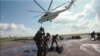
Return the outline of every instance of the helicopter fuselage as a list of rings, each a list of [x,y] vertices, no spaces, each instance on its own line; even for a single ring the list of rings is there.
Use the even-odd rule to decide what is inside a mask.
[[[62,12],[66,11],[66,9],[64,9],[59,11],[53,12],[47,12],[40,18],[38,22],[40,23],[48,21],[50,21],[50,22],[54,19]]]
[[[65,6],[65,9],[64,9],[54,12],[49,11],[45,12],[45,14],[37,21],[40,23],[48,21],[50,21],[50,22],[57,17],[60,13],[70,9],[72,5],[72,4],[76,1],[72,0],[68,6]]]

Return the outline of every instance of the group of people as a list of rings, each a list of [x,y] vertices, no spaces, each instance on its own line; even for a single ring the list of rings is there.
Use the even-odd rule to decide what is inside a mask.
[[[43,27],[40,27],[39,32],[38,30],[33,39],[36,43],[37,49],[37,56],[46,56],[46,55],[48,51],[48,42],[50,38],[50,33],[46,33],[45,35],[45,31]],[[52,39],[50,40],[52,40],[51,47],[52,48],[54,43],[56,43],[57,48],[58,46],[57,40],[58,34],[54,35],[53,35]],[[92,38],[97,39],[95,37],[95,33],[94,30],[91,34],[91,40]]]
[[[50,38],[50,33],[46,33],[45,35],[45,31],[43,27],[40,27],[39,31],[36,33],[33,39],[36,43],[37,49],[37,56],[46,56],[48,49],[48,42]],[[53,45],[55,42],[58,47],[58,44],[56,40],[57,40],[58,34],[57,34],[53,36],[52,39],[51,47],[53,47]]]

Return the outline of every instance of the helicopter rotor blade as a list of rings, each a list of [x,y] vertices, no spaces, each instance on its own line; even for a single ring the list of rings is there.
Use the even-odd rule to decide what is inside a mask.
[[[35,0],[33,0],[42,10],[46,12],[46,10]]]
[[[41,16],[43,14],[40,14],[33,17],[34,18]]]
[[[52,11],[66,4],[67,3],[64,3],[51,10],[49,11]]]
[[[48,8],[47,13],[49,11],[52,4],[53,0],[51,0],[51,1]]]
[[[40,13],[44,13],[46,12],[34,11],[27,11],[30,12]]]
[[[77,7],[75,6],[77,5],[73,4],[74,7]]]

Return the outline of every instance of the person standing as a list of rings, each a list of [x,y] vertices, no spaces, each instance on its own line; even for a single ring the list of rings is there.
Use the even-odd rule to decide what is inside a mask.
[[[44,34],[45,36],[44,28],[42,27],[40,27],[39,31],[36,33],[34,38],[32,39],[36,42],[37,50],[37,56],[42,56],[42,41]]]
[[[48,49],[48,43],[50,35],[50,33],[47,33],[43,40],[43,56],[46,56]]]
[[[95,38],[95,34],[94,30],[91,34],[91,40],[93,37],[95,41],[96,40]]]
[[[57,34],[53,36],[52,39],[51,47],[53,47],[53,44],[56,43],[57,48],[58,46],[57,40],[58,34]]]

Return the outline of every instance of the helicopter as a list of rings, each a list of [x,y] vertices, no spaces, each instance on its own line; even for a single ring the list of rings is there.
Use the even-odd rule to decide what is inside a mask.
[[[71,0],[71,1],[68,6],[65,6],[65,9],[59,10],[60,11],[51,12],[62,6],[66,4],[67,3],[64,3],[51,10],[50,9],[53,2],[53,0],[51,0],[50,4],[49,5],[48,10],[45,10],[36,0],[32,0],[45,12],[33,11],[28,11],[30,12],[43,13],[44,13],[38,21],[38,23],[42,23],[41,24],[44,22],[48,21],[52,22],[52,20],[56,18],[60,13],[70,9],[72,5],[73,5],[76,0]]]

